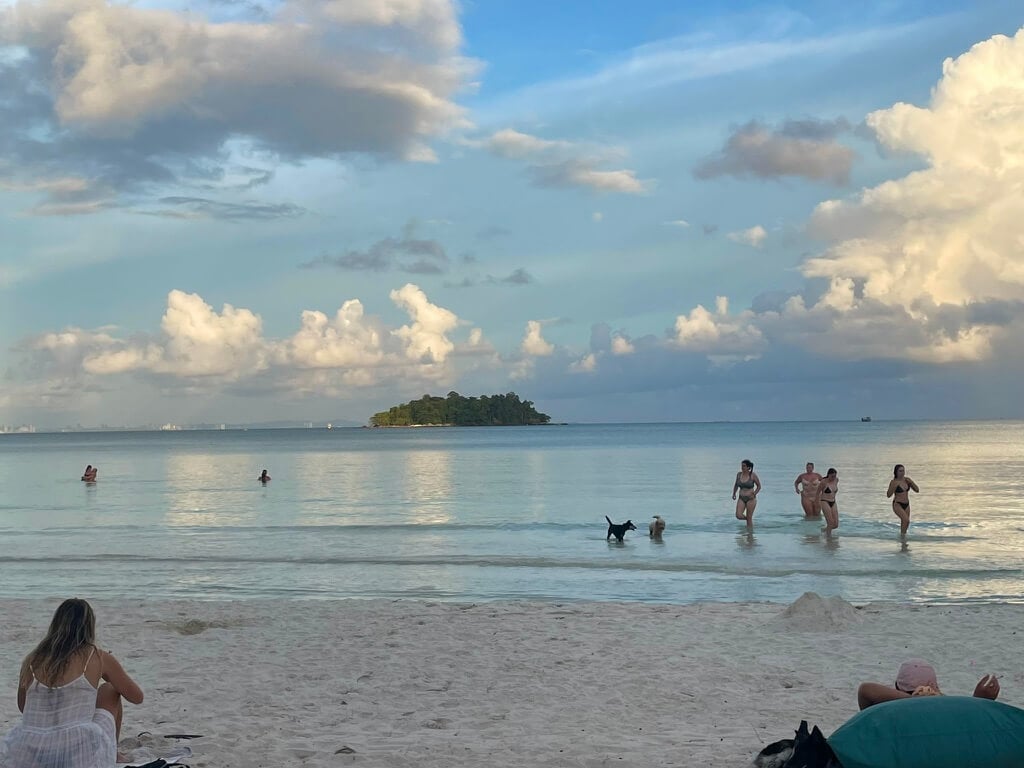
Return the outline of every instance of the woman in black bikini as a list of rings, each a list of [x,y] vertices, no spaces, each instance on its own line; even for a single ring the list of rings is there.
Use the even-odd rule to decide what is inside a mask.
[[[827,525],[822,529],[827,536],[831,536],[831,532],[839,527],[838,508],[836,498],[838,487],[838,477],[836,468],[829,468],[826,476],[818,486],[817,497],[819,508],[825,519]]]
[[[906,476],[904,465],[898,463],[894,468],[894,476],[889,485],[886,496],[893,499],[892,506],[894,512],[900,520],[900,537],[905,537],[910,524],[910,508],[909,491],[913,490],[916,494],[920,492],[918,487],[913,480]]]
[[[748,527],[752,526],[752,517],[756,507],[756,498],[761,489],[761,483],[757,475],[753,470],[753,462],[749,460],[743,460],[741,464],[741,471],[737,473],[732,494],[732,499],[737,501],[737,494],[739,493],[735,514],[737,519],[746,521]]]

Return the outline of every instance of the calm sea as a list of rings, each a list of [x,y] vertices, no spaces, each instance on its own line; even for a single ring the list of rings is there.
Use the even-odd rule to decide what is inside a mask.
[[[1020,422],[858,422],[598,425],[515,428],[364,429],[0,435],[0,597],[46,596],[232,598],[376,597],[481,600],[502,598],[632,600],[658,602],[792,600],[808,589],[856,601],[1024,601],[1024,423]],[[804,522],[792,482],[808,460],[839,469],[841,529],[830,542],[820,534],[820,522]],[[752,458],[764,485],[752,533],[734,518],[731,488],[739,460]],[[912,527],[904,544],[884,493],[895,462],[903,463],[923,492],[912,498]],[[606,543],[605,514],[617,522],[630,518],[641,528],[620,545]],[[650,541],[645,528],[654,513],[668,520],[663,542]],[[87,463],[99,466],[99,483],[87,486],[78,479]],[[274,479],[265,487],[255,480],[264,467]]]

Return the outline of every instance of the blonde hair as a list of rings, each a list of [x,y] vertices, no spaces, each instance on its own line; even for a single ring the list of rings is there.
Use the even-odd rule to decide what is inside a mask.
[[[45,637],[26,658],[26,666],[30,667],[39,680],[53,685],[60,680],[73,656],[84,647],[95,644],[95,615],[89,603],[83,599],[73,598],[66,600],[56,609]]]

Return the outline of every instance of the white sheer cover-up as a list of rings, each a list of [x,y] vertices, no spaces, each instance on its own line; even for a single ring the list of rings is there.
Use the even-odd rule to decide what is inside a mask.
[[[54,687],[44,686],[35,679],[26,691],[25,706],[21,722],[14,727],[0,743],[0,768],[113,768],[116,763],[117,744],[114,718],[110,712],[96,707],[97,689],[93,687],[84,674],[64,686]]]

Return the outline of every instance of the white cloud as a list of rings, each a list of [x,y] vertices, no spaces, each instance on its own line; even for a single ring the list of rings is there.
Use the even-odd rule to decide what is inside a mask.
[[[626,338],[620,335],[613,335],[611,339],[611,351],[613,355],[629,355],[634,353],[635,349],[633,344]]]
[[[283,362],[304,368],[371,368],[380,364],[384,357],[381,341],[381,331],[364,317],[363,305],[359,300],[353,299],[343,303],[332,320],[320,311],[307,310],[302,313],[300,330],[280,346],[279,359]]]
[[[141,369],[178,377],[221,377],[231,381],[265,369],[268,364],[268,347],[262,336],[262,323],[260,317],[246,309],[238,309],[226,303],[219,314],[198,295],[175,290],[168,294],[167,308],[161,324],[163,339],[162,343],[114,345],[85,357],[82,368],[88,373],[111,374]]]
[[[498,156],[526,161],[531,175],[538,186],[587,188],[595,191],[631,194],[640,194],[646,191],[649,183],[637,178],[635,172],[627,169],[603,170],[598,167],[614,161],[622,154],[620,150],[604,147],[598,147],[561,140],[549,140],[511,129],[502,129],[481,141],[470,140],[465,143],[474,146],[482,146]]]
[[[690,223],[688,221],[681,219],[664,221],[662,225],[682,228],[686,228],[690,227]]]
[[[75,328],[39,335],[27,346],[35,357],[34,368],[53,377],[99,377],[136,372],[160,375],[166,381],[180,380],[179,388],[201,384],[210,388],[247,380],[263,387],[283,385],[300,393],[340,394],[340,387],[367,387],[385,380],[437,381],[451,374],[448,362],[457,345],[447,336],[461,324],[455,313],[431,303],[419,287],[409,284],[391,292],[392,301],[409,315],[411,322],[395,329],[386,329],[379,319],[367,317],[359,300],[346,301],[332,318],[317,310],[303,311],[299,331],[281,340],[264,338],[260,317],[250,310],[226,304],[218,313],[199,296],[176,290],[169,292],[160,334],[150,338],[137,334],[127,340],[118,336],[111,327],[92,331]],[[479,328],[471,330],[468,340],[458,347],[459,355],[493,361],[494,350]]]
[[[727,297],[717,296],[714,312],[709,311],[702,305],[698,305],[687,315],[680,315],[676,318],[672,340],[676,346],[686,350],[706,353],[712,355],[756,354],[760,352],[763,340],[761,331],[754,325],[755,315],[748,310],[735,317],[729,314]]]
[[[569,368],[570,372],[575,373],[591,373],[595,371],[597,366],[597,357],[595,353],[587,353],[584,357],[572,363]]]
[[[831,286],[819,303],[842,312],[844,325],[854,317],[875,317],[887,310],[887,333],[901,336],[913,331],[912,357],[935,362],[984,359],[1007,321],[978,310],[965,315],[963,308],[982,308],[993,302],[1019,302],[1024,299],[1024,175],[1024,151],[1019,128],[1024,118],[1024,28],[1013,37],[999,35],[978,44],[955,60],[947,59],[927,108],[901,103],[869,114],[866,122],[886,148],[922,155],[928,167],[866,190],[853,199],[819,204],[809,225],[813,233],[832,242],[821,256],[807,260],[802,270],[807,277],[828,279]],[[903,354],[896,346],[884,356]]]
[[[762,225],[756,225],[748,229],[728,233],[727,236],[732,241],[749,245],[753,247],[758,248],[762,246],[767,237],[767,232]]]
[[[520,348],[523,355],[531,357],[541,357],[553,355],[554,350],[554,346],[543,338],[542,333],[542,322],[530,319],[527,324],[525,335],[522,341]]]
[[[454,348],[454,344],[447,338],[447,334],[458,326],[459,322],[457,315],[446,309],[430,303],[425,294],[418,286],[410,283],[397,290],[390,291],[390,299],[408,313],[413,322],[392,332],[393,335],[405,342],[405,355],[412,360],[423,363],[443,363]]]
[[[597,211],[592,213],[592,221],[595,223],[601,223],[604,218],[603,212]]]
[[[555,150],[567,150],[573,148],[572,142],[547,140],[512,129],[504,129],[496,132],[485,141],[485,146],[498,156],[514,159],[520,159],[531,158]]]

